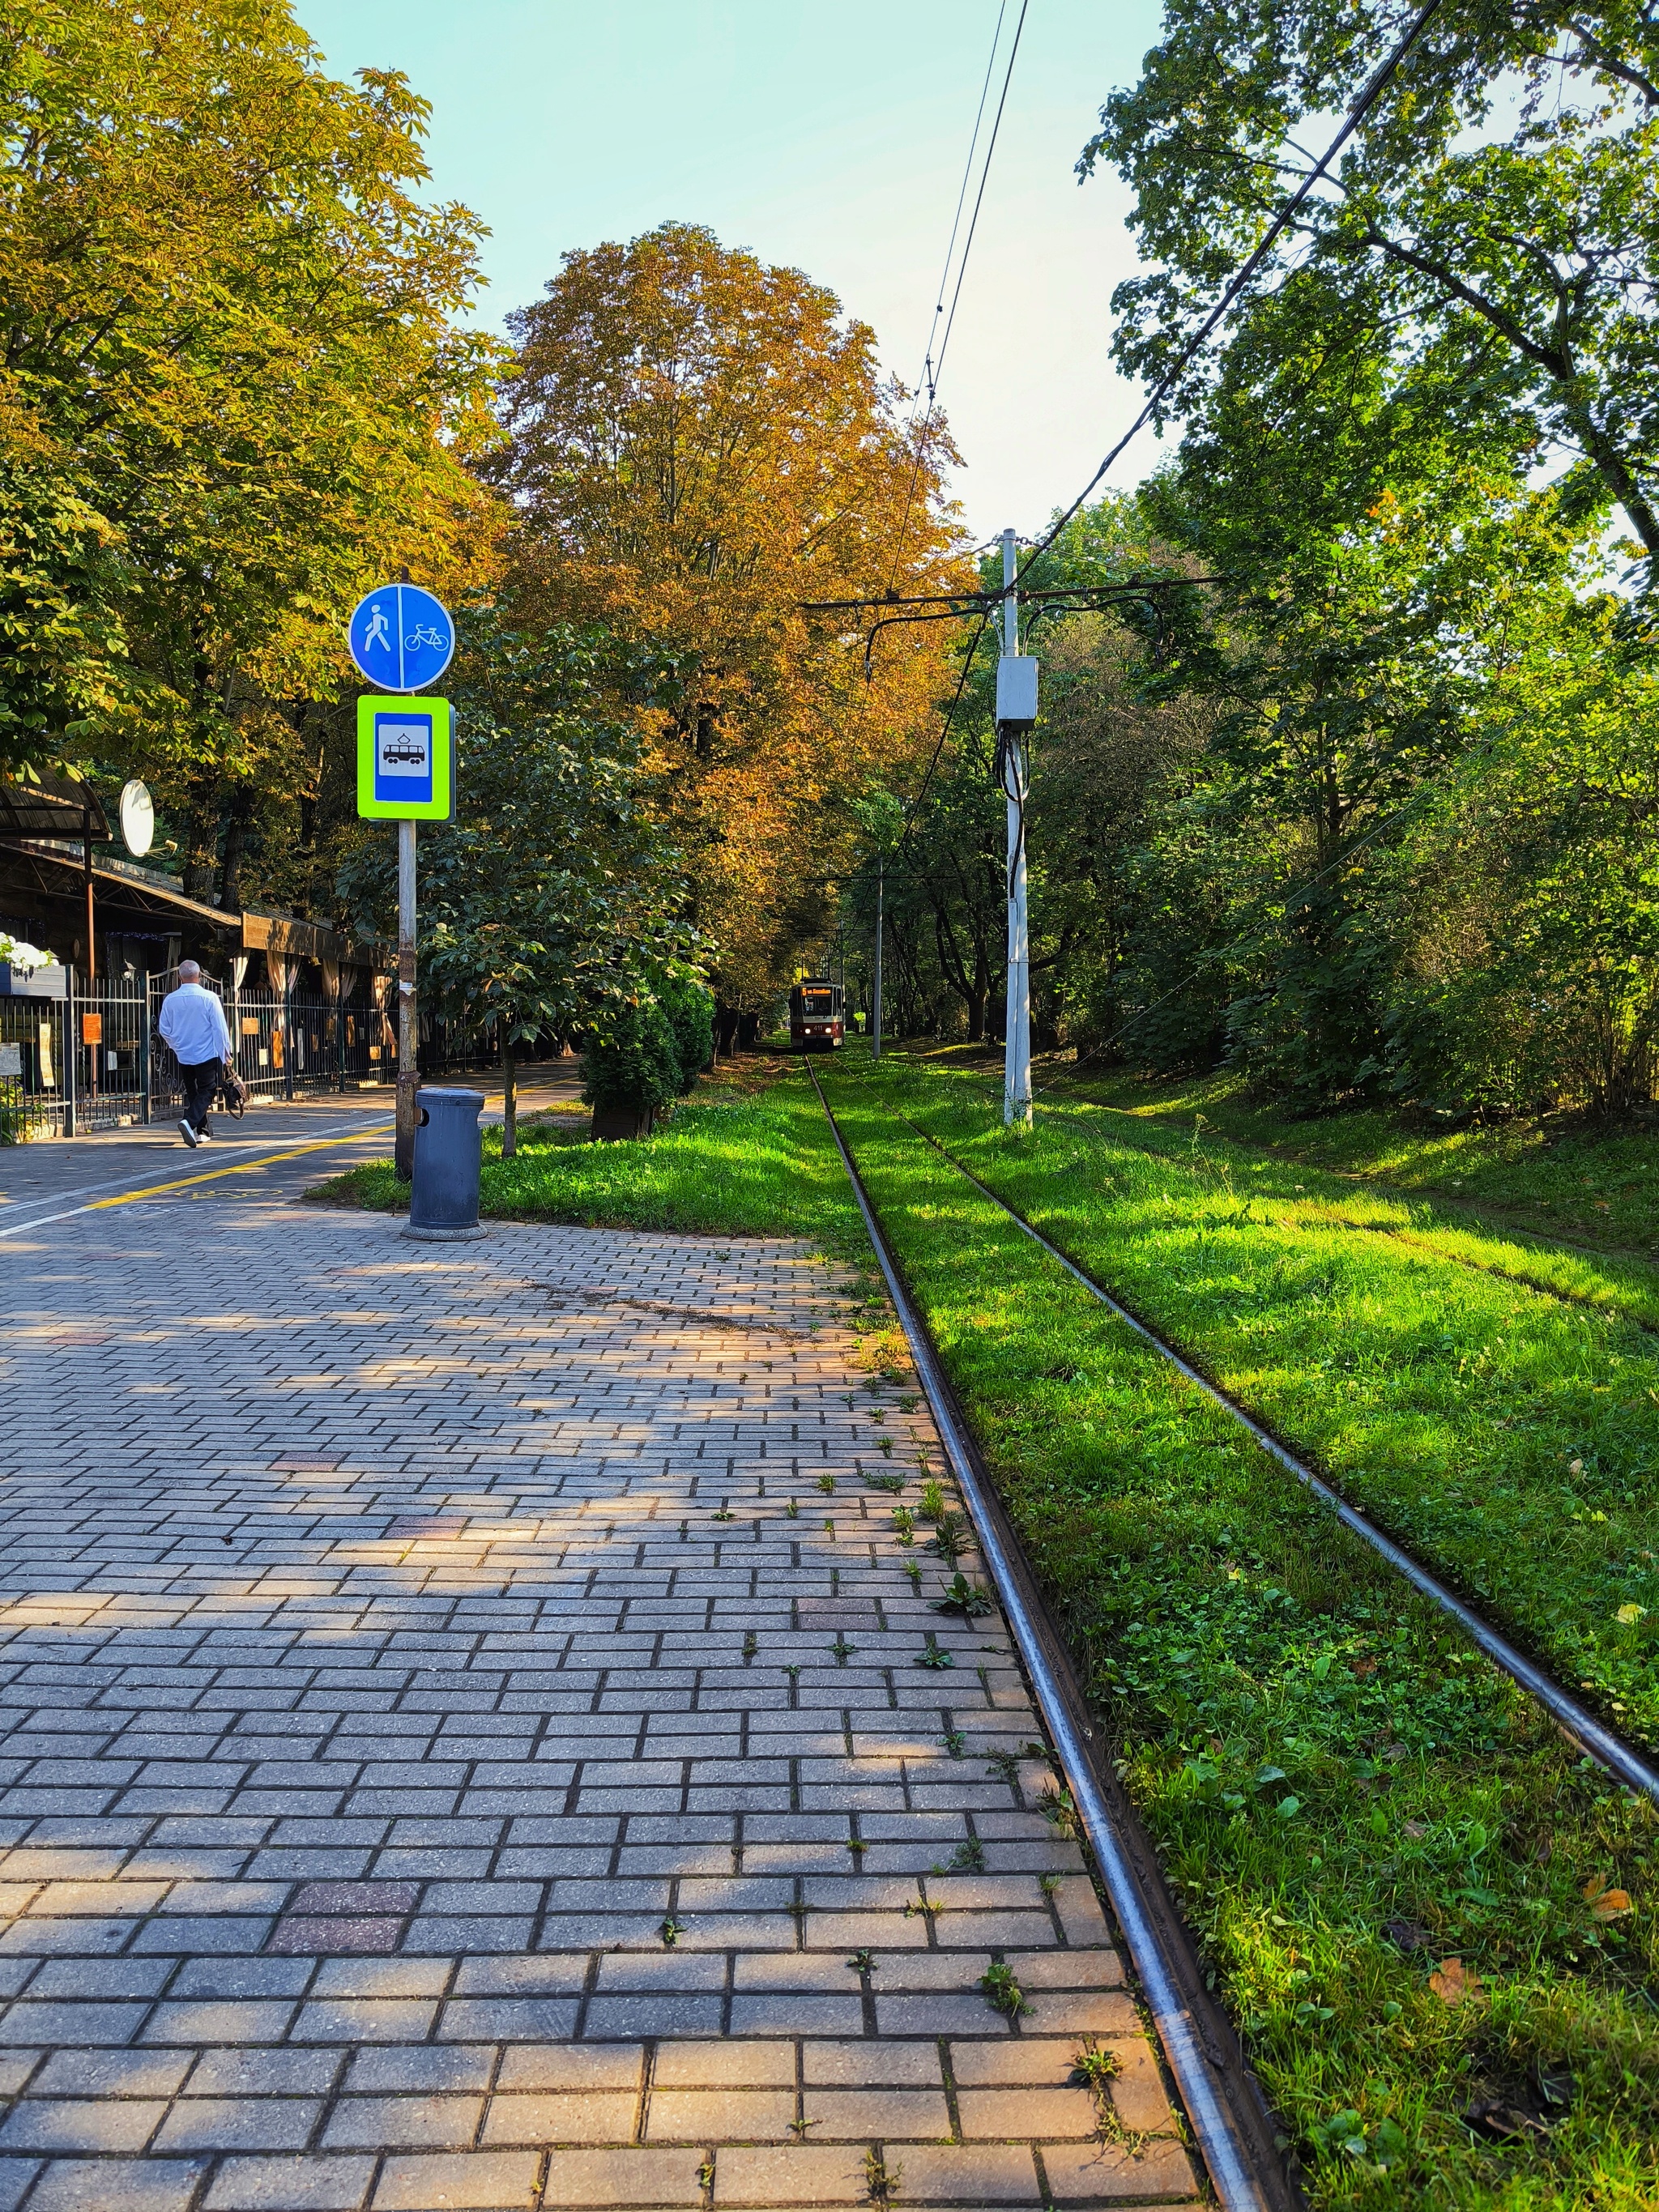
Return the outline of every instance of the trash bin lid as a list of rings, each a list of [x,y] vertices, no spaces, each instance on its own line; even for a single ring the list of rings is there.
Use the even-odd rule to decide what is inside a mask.
[[[427,1108],[451,1103],[458,1109],[469,1107],[475,1112],[481,1109],[485,1102],[485,1093],[463,1086],[434,1088],[421,1087],[416,1093],[417,1105]]]

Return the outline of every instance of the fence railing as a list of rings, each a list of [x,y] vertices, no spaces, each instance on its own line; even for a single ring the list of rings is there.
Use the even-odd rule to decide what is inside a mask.
[[[184,1103],[177,1063],[158,1032],[161,1002],[178,981],[174,972],[85,987],[70,970],[64,999],[0,996],[0,1137],[72,1136],[173,1118]],[[223,1005],[239,1074],[254,1098],[285,1098],[395,1084],[397,1067],[396,1025],[372,999],[340,1000],[302,994],[237,988],[209,981]],[[494,1054],[489,1030],[427,1017],[422,1022],[418,1065],[424,1074],[474,1064]]]

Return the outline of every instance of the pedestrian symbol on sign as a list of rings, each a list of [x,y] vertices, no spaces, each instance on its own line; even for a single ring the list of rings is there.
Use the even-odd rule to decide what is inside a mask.
[[[438,681],[448,665],[454,649],[454,625],[449,612],[434,595],[411,584],[383,585],[365,596],[355,609],[348,629],[349,649],[357,668],[370,684],[381,690],[406,693],[420,690]]]

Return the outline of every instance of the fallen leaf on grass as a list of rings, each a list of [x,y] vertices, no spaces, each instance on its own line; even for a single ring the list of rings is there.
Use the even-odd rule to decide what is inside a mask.
[[[1583,1885],[1583,1894],[1589,1906],[1592,1919],[1606,1922],[1628,1912],[1632,1909],[1631,1898],[1624,1889],[1608,1887],[1600,1877],[1593,1877]]]
[[[1478,2000],[1483,1993],[1479,1973],[1465,1970],[1461,1958],[1453,1957],[1443,1960],[1437,1971],[1431,1975],[1428,1987],[1449,2007]]]
[[[1646,1616],[1648,1609],[1638,1603],[1628,1602],[1618,1607],[1613,1617],[1619,1624],[1627,1626],[1635,1626]]]

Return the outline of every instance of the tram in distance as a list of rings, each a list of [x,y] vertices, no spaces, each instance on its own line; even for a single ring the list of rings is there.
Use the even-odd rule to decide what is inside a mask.
[[[793,987],[789,994],[790,1036],[793,1047],[801,1050],[836,1050],[843,1044],[845,1031],[842,988],[826,978],[805,978]]]

